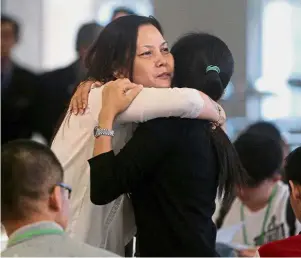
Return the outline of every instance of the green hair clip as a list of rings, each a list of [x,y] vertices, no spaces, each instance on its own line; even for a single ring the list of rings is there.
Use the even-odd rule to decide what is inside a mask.
[[[207,65],[206,72],[207,73],[210,71],[217,71],[215,72],[220,73],[220,70],[218,66],[209,65],[208,67]]]

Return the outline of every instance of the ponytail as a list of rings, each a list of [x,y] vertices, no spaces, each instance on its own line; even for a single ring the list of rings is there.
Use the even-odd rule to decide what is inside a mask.
[[[242,166],[237,153],[233,145],[224,131],[219,127],[214,128],[216,129],[209,128],[210,137],[212,141],[218,161],[219,172],[218,183],[218,198],[222,200],[223,205],[227,207],[231,204],[235,195],[235,187],[238,185],[243,185],[247,182],[248,178],[248,174]]]
[[[218,183],[218,198],[223,200],[221,201],[225,207],[229,206],[232,202],[235,195],[235,187],[238,185],[245,185],[249,177],[246,171],[243,167],[241,163],[238,155],[235,148],[226,134],[219,125],[218,127],[212,127],[208,129],[213,146],[218,159],[219,174]],[[219,100],[223,94],[224,87],[219,74],[215,71],[209,71],[205,76],[204,84],[201,90],[215,101]]]

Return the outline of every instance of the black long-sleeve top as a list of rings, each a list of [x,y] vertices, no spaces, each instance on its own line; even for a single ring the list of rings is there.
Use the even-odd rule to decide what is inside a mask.
[[[217,159],[207,131],[205,127],[209,126],[207,121],[172,118],[156,119],[139,125],[132,138],[116,157],[112,151],[99,155],[89,160],[91,171],[91,200],[94,204],[103,205],[112,201],[124,193],[130,193],[134,209],[139,239],[139,248],[141,256],[157,257],[184,256],[188,257],[217,256],[215,249],[216,228],[211,219],[215,209],[215,203],[218,175]]]

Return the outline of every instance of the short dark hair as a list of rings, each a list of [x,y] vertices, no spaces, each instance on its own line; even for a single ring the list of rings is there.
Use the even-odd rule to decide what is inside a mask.
[[[190,33],[180,38],[173,46],[171,50],[175,60],[175,66],[174,77],[172,83],[173,87],[187,87],[196,89],[205,93],[211,98],[216,101],[220,99],[232,76],[234,68],[234,62],[232,54],[227,45],[219,38],[213,35],[206,33]],[[218,196],[223,198],[223,204],[226,205],[231,202],[235,193],[235,185],[242,184],[248,180],[247,172],[242,167],[235,149],[230,140],[220,126],[213,131],[210,125],[208,127],[210,140],[217,155],[219,168],[218,191]],[[206,68],[211,65],[216,66],[220,69],[219,73],[215,71],[206,71]]]
[[[122,7],[124,6],[115,8],[112,14],[112,16],[111,20],[119,13],[125,13],[127,15],[136,15],[136,13],[134,11],[127,7]]]
[[[282,140],[281,134],[280,130],[276,127],[276,125],[270,122],[264,121],[259,121],[250,125],[246,128],[245,132],[258,134],[263,135],[270,137],[276,141],[281,142]]]
[[[55,185],[62,182],[63,178],[63,169],[59,161],[54,154],[48,147],[36,142],[28,140],[15,140],[2,146],[1,155],[1,212],[2,220],[19,219],[23,219],[30,215],[31,212],[39,211],[36,205],[37,201],[43,200],[53,189]]]
[[[251,133],[247,132],[242,134],[238,137],[234,143],[236,149],[242,164],[248,173],[251,179],[247,183],[248,186],[255,186],[259,184],[263,181],[267,179],[272,178],[275,174],[280,173],[280,169],[283,159],[283,151],[280,142],[275,140],[267,135],[262,135],[255,133]]]
[[[3,14],[1,14],[1,24],[4,23],[8,23],[12,24],[13,28],[16,41],[18,41],[20,36],[20,26],[18,22],[14,19],[13,18]]]
[[[301,146],[299,146],[287,156],[285,166],[285,177],[287,181],[292,180],[293,182],[298,184],[301,185]]]
[[[96,39],[100,32],[103,28],[104,27],[95,22],[91,22],[89,23],[83,24],[79,29],[77,34],[76,45],[76,50],[78,52],[82,46],[88,48]]]
[[[115,72],[124,71],[129,74],[129,79],[132,80],[133,74],[133,68],[136,51],[136,43],[139,26],[149,24],[155,27],[163,34],[160,24],[155,18],[135,15],[125,16],[115,20],[110,23],[102,30],[97,39],[90,48],[86,58],[86,66],[88,70],[87,76],[104,83],[116,79],[114,75]]]

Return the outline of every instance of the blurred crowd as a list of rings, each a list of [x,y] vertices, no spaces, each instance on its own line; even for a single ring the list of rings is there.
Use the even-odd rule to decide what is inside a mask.
[[[35,74],[12,60],[12,49],[18,44],[21,27],[13,18],[1,14],[1,99],[2,119],[1,130],[2,160],[1,191],[9,191],[11,184],[17,185],[17,190],[6,203],[7,207],[13,207],[13,203],[22,191],[29,192],[36,202],[30,203],[23,199],[22,207],[23,211],[16,210],[9,214],[1,214],[8,222],[5,229],[11,233],[18,229],[18,225],[14,224],[14,217],[19,211],[22,218],[30,223],[41,220],[35,210],[50,209],[41,214],[41,217],[64,226],[39,224],[35,230],[48,234],[47,241],[42,240],[28,249],[24,256],[28,255],[35,248],[49,248],[44,242],[51,242],[56,249],[62,250],[67,246],[79,256],[114,256],[114,254],[84,244],[78,245],[67,239],[51,238],[50,232],[61,235],[68,219],[64,215],[71,189],[63,183],[64,171],[59,161],[47,146],[51,144],[54,135],[65,111],[69,106],[72,95],[80,83],[86,79],[85,57],[88,49],[103,28],[95,22],[84,23],[79,29],[76,37],[75,48],[78,57],[74,62],[66,67],[41,74]],[[236,192],[231,201],[225,205],[216,200],[216,210],[212,218],[218,230],[216,249],[221,256],[295,256],[301,255],[301,239],[299,233],[301,229],[301,151],[300,147],[292,152],[281,132],[274,124],[266,121],[260,121],[248,126],[238,135],[233,143],[241,162],[249,177],[247,184],[236,186]],[[118,8],[113,12],[112,21],[126,15],[135,15],[132,11],[125,8]],[[45,141],[46,146],[26,140],[11,142],[20,139],[30,139],[36,134],[41,135]],[[46,186],[52,190],[58,188],[49,199],[42,198],[46,188],[41,190],[41,186]],[[230,241],[221,236],[222,230],[230,230],[235,233]],[[53,252],[52,256],[68,256],[69,253]],[[11,164],[17,164],[18,169],[10,171]],[[64,189],[65,196],[60,196],[60,189]],[[10,178],[8,171],[14,174],[15,178]],[[131,252],[125,254],[130,256],[134,255],[132,247]],[[19,243],[12,235],[9,241],[15,241]],[[27,216],[22,213],[34,214],[31,218]],[[13,242],[8,242],[9,246],[14,246]]]

